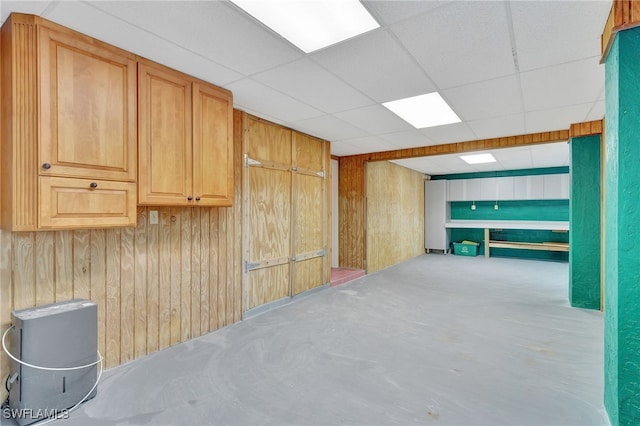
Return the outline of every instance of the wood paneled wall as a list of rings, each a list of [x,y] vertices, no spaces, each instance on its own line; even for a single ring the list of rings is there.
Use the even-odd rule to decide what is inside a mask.
[[[339,265],[343,267],[349,267],[365,269],[365,174],[364,167],[365,163],[359,155],[350,157],[340,157],[339,163]]]
[[[414,148],[339,157],[339,263],[343,267],[352,267],[365,269],[366,257],[365,236],[367,232],[374,232],[374,230],[366,230],[365,211],[365,163],[379,161],[466,152],[496,148],[503,148],[563,141],[567,141],[569,137],[569,130],[554,131],[487,139]]]
[[[105,359],[104,368],[110,368],[212,331],[240,320],[242,316],[241,267],[241,192],[242,148],[237,146],[235,153],[235,202],[231,208],[211,208],[185,207],[175,208],[139,207],[136,228],[35,232],[0,232],[0,322],[3,333],[11,322],[10,311],[75,298],[87,298],[98,304],[98,346]],[[2,355],[0,369],[0,377],[4,380],[9,371],[7,357]],[[159,210],[159,223],[153,226],[148,223],[149,210]]]
[[[367,273],[371,273],[412,258],[424,253],[424,176],[420,173],[387,161],[366,163],[366,196],[367,204],[366,213],[367,221],[366,225]]]

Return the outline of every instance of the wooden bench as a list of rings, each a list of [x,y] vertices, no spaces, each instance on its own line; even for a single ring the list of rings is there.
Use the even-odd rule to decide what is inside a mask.
[[[569,252],[569,243],[557,242],[544,242],[540,243],[528,242],[501,241],[497,240],[489,240],[489,247],[492,248],[525,249],[532,250],[541,250],[552,251]],[[486,254],[488,258],[488,253],[486,253]]]
[[[490,248],[522,249],[533,250],[555,251],[562,252],[569,252],[569,243],[559,242],[540,242],[542,243],[528,242],[509,241],[493,240],[490,239],[490,228],[485,228],[484,233],[485,253],[485,257],[490,257]]]

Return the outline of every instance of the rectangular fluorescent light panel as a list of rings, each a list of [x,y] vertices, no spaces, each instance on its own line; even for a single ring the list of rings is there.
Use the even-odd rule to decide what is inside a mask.
[[[489,153],[484,153],[482,154],[464,155],[459,157],[468,164],[479,164],[496,162],[496,159]]]
[[[387,108],[418,129],[461,122],[461,120],[440,95],[438,92],[434,92],[426,94],[384,103],[382,104]]]
[[[242,9],[305,52],[308,53],[339,42],[379,27],[379,25],[358,0],[230,0]]]

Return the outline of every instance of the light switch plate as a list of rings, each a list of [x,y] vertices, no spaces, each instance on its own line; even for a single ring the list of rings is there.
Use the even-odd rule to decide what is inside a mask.
[[[158,224],[158,211],[156,210],[150,210],[149,213],[149,224],[154,225],[154,224]]]

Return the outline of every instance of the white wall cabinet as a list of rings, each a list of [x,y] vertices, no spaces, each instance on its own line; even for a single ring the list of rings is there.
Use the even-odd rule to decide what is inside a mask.
[[[543,175],[543,199],[568,199],[570,195],[569,192],[570,192],[569,187],[570,185],[569,174],[556,174],[552,175]]]
[[[495,178],[486,178],[478,179],[481,183],[481,196],[477,200],[487,201],[508,200],[514,200],[514,177],[497,177]]]
[[[517,200],[543,199],[543,175],[533,175],[531,176],[518,176],[514,178],[514,199]]]
[[[466,179],[459,179],[446,181],[448,186],[448,201],[493,201],[516,200],[563,199],[569,199],[569,174],[552,174],[550,175],[536,175],[524,176]]]
[[[450,231],[445,227],[445,223],[450,219],[450,212],[447,194],[448,186],[446,180],[436,180],[432,181],[425,181],[425,247],[428,251],[432,249],[437,250],[442,250],[446,253],[449,248],[450,235]]]

